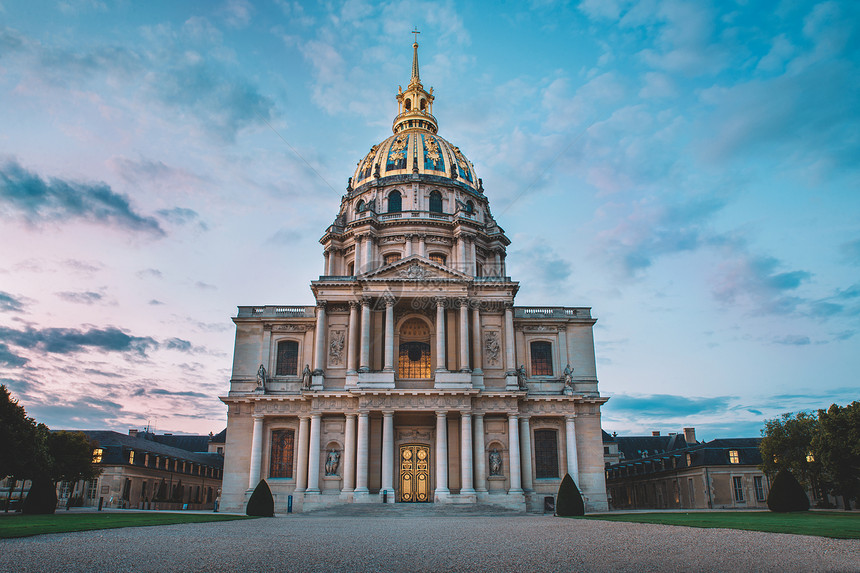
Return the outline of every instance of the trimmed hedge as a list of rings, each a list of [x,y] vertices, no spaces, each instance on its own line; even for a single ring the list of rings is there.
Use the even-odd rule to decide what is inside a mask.
[[[48,479],[39,478],[33,481],[29,490],[28,494],[23,503],[22,510],[22,514],[54,514],[57,505],[56,488],[54,483]]]
[[[569,474],[565,474],[558,491],[556,503],[556,516],[566,517],[571,516],[580,516],[585,514],[584,502],[580,493],[574,481]]]
[[[810,503],[806,493],[803,488],[794,477],[787,469],[781,469],[773,479],[767,499],[767,504],[770,510],[776,512],[785,512],[808,511],[810,507]]]
[[[256,487],[248,502],[246,510],[246,515],[250,516],[267,517],[274,517],[274,500],[270,489],[265,480],[261,480]]]

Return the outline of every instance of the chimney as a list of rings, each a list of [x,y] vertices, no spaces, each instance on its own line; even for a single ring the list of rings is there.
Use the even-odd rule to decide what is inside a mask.
[[[652,436],[656,437],[659,436],[660,436],[660,431],[652,431]]]
[[[129,429],[128,434],[131,437],[137,437],[139,431],[137,430],[139,429]]]
[[[695,432],[695,428],[688,427],[683,429],[684,433],[685,441],[689,444],[693,444],[697,443],[696,438]]]

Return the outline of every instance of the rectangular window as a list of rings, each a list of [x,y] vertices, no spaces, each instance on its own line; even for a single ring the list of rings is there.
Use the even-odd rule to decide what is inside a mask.
[[[272,430],[271,454],[270,459],[270,470],[269,475],[273,478],[293,478],[294,431],[290,429]]]
[[[128,463],[132,465],[134,464],[134,460],[135,452],[132,450],[129,452]]]
[[[391,254],[386,254],[384,257],[384,264],[387,265],[391,264],[397,261],[401,258],[399,254],[395,253]]]
[[[431,261],[435,262],[439,264],[444,265],[446,264],[446,257],[444,254],[436,253],[431,253],[429,257]]]
[[[298,375],[298,342],[294,341],[282,341],[278,343],[277,349],[276,370],[275,374],[278,376],[294,376]]]
[[[97,448],[93,450],[92,464],[93,463],[101,463],[103,455],[103,449],[101,448]]]
[[[542,341],[536,341],[531,343],[531,356],[532,376],[552,376],[553,372],[552,363],[552,347],[551,343]]]
[[[729,453],[729,460],[731,464],[739,464],[739,454],[738,450],[730,450]]]
[[[98,480],[96,479],[87,481],[86,489],[86,495],[88,499],[95,499],[97,496],[97,492]]]
[[[743,486],[742,481],[742,477],[738,476],[732,477],[734,500],[737,502],[743,502],[744,500]]]
[[[536,478],[559,478],[558,459],[558,447],[557,432],[554,430],[534,430],[535,448]]]
[[[763,476],[754,476],[754,485],[756,500],[760,502],[766,501],[763,484]]]

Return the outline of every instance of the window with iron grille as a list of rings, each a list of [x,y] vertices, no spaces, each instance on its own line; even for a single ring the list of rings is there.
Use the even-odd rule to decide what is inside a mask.
[[[390,213],[401,212],[402,208],[402,199],[400,191],[394,191],[388,195],[388,212]]]
[[[738,476],[732,477],[734,500],[737,502],[744,502],[744,494],[743,490],[742,477]]]
[[[558,445],[557,432],[554,430],[534,430],[535,450],[536,478],[559,478],[558,461]]]
[[[399,253],[389,253],[391,254],[386,254],[384,257],[384,264],[387,265],[391,264],[399,260],[400,260],[401,257]]]
[[[290,429],[272,430],[271,452],[270,461],[270,470],[269,475],[273,478],[289,478],[293,477],[294,430]]]
[[[444,265],[446,264],[446,257],[444,254],[438,253],[431,253],[429,256],[430,260],[437,263]]]
[[[531,343],[531,372],[532,376],[553,376],[552,359],[552,347],[551,343],[543,341],[536,341]]]
[[[402,379],[429,379],[431,370],[430,359],[430,343],[412,341],[401,343],[399,349],[398,377]]]
[[[294,341],[282,341],[278,343],[277,350],[276,376],[296,376],[298,373],[298,342]]]

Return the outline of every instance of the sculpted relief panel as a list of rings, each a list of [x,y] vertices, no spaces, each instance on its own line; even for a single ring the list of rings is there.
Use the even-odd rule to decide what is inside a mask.
[[[500,349],[501,351],[499,332],[495,330],[487,330],[484,335],[484,353],[488,366],[494,367],[499,365],[500,361]]]
[[[329,354],[329,364],[333,366],[339,366],[343,365],[343,356],[345,341],[345,331],[341,329],[334,329],[330,331]]]

